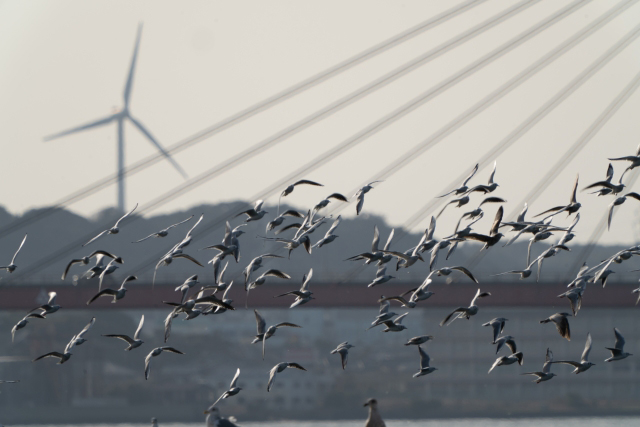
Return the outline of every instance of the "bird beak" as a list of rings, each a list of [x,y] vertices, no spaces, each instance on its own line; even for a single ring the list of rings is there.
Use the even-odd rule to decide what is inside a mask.
[[[366,402],[363,406],[365,407],[369,405],[368,401],[367,404]]]
[[[422,261],[425,262],[421,255],[418,254],[418,258]]]

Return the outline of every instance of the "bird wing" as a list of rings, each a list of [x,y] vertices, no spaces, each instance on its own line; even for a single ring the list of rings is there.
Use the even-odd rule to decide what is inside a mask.
[[[421,369],[424,369],[429,368],[430,361],[430,357],[429,356],[421,347],[422,346],[418,346],[418,348],[420,356],[420,365]]]
[[[88,245],[89,244],[93,242],[103,235],[108,232],[108,230],[104,230],[93,238],[84,244],[83,247]]]
[[[114,290],[108,288],[98,292],[98,293],[87,302],[87,305],[89,305],[95,301],[97,299],[102,296],[107,295],[113,296],[118,292]]]
[[[166,351],[178,354],[184,354],[184,353],[172,347],[164,346],[160,348],[164,349],[162,350],[165,351]]]
[[[66,277],[72,265],[76,264],[77,263],[81,263],[84,261],[81,259],[74,259],[70,261],[66,267],[62,275],[61,280],[65,280]]]
[[[262,335],[265,333],[266,323],[263,317],[259,314],[257,310],[254,309],[254,312],[257,324],[257,335]]]
[[[269,392],[272,386],[276,376],[279,365],[279,364],[271,368],[270,375],[267,387],[267,391]]]
[[[625,197],[629,197],[633,198],[637,200],[640,200],[640,194],[639,194],[635,192],[630,192],[626,194]],[[26,239],[26,236],[25,237]]]
[[[348,199],[343,195],[339,193],[333,193],[326,198],[328,199],[332,198],[334,199],[345,202],[348,202]]]
[[[172,321],[176,313],[176,309],[173,309],[168,315],[165,320],[164,325],[165,329],[164,334],[164,340],[165,344],[167,342],[171,332]]]
[[[613,177],[614,173],[614,169],[611,163],[609,163],[607,170],[606,176],[606,180],[609,181],[611,181]]]
[[[306,371],[306,369],[299,364],[297,363],[292,362],[288,362],[286,367],[293,368],[300,370]]]
[[[567,339],[568,340],[570,340],[570,332],[569,323],[566,317],[562,316],[559,322],[555,323],[558,331],[561,335],[563,337]]]
[[[256,213],[261,210],[264,202],[263,200],[257,200],[254,206],[254,211],[255,209]]]
[[[27,234],[26,233],[19,247],[15,253],[12,259],[11,264],[14,264],[16,258],[18,254],[22,248],[27,238]]]
[[[390,251],[384,250],[380,252],[382,252],[388,254],[390,254],[396,257],[401,258],[405,260],[409,260],[410,259],[410,255],[395,251]]]
[[[542,369],[542,372],[546,374],[550,373],[551,365],[553,361],[553,354],[550,350],[549,347],[547,350],[545,362]]]
[[[282,322],[275,325],[274,326],[276,329],[282,327],[286,326],[289,327],[302,328],[299,325],[288,322]]]
[[[238,368],[235,375],[232,380],[230,384],[230,388],[233,389],[235,386],[236,388],[237,381],[239,377],[240,373],[240,368]]]
[[[335,220],[329,229],[326,233],[325,236],[328,236],[332,234],[338,226],[341,221],[341,215],[338,215],[337,219]]]
[[[173,224],[168,227],[164,229],[166,231],[177,226],[189,221],[195,216],[193,215],[190,216],[190,217],[184,220],[177,223]]]
[[[134,337],[135,340],[139,340],[138,339],[144,324],[144,316],[143,314],[139,323],[138,327],[135,332]]]
[[[549,363],[556,363],[565,364],[573,366],[577,368],[581,366],[581,363],[573,361],[566,361],[562,360],[564,361],[554,361]]]
[[[588,333],[587,339],[585,345],[581,358],[581,362],[584,363],[588,361],[588,357],[592,347],[592,339],[590,333]]]
[[[621,351],[623,350],[625,344],[625,340],[618,329],[614,327],[614,332],[616,340],[615,341],[614,348],[615,348]]]
[[[380,315],[388,313],[388,311],[390,307],[390,303],[389,301],[385,299],[382,299],[379,301],[380,303],[379,313]]]
[[[158,233],[153,233],[139,240],[132,242],[133,243],[138,243],[146,240],[152,237]]]
[[[470,233],[464,236],[465,241],[466,240],[473,240],[480,241],[484,243],[485,243],[489,242],[493,240],[490,236],[485,235],[476,233]],[[433,259],[433,255],[432,253],[432,257]],[[435,251],[435,246],[434,249]]]
[[[387,267],[384,265],[380,265],[382,266],[379,266],[376,272],[376,279],[379,278],[383,277],[386,275],[386,271]]]
[[[394,324],[398,325],[402,324],[402,322],[405,316],[406,316],[410,313],[407,312],[395,318],[393,322]]]
[[[574,204],[577,203],[576,196],[578,185],[579,179],[579,175],[577,175],[572,192],[571,196],[570,203]]]
[[[506,203],[506,200],[503,199],[499,197],[487,197],[480,203],[479,207],[486,203]]]
[[[526,202],[523,209],[519,214],[516,221],[519,222],[523,222],[525,218],[525,216],[528,210],[528,205]]]
[[[490,234],[491,236],[495,235],[498,231],[500,224],[502,220],[504,211],[503,206],[500,206],[500,207],[497,212],[492,226],[490,230]]]
[[[174,255],[174,258],[183,258],[189,260],[194,263],[201,267],[205,267],[203,265],[191,256],[183,253],[184,254],[178,254]]]
[[[298,185],[306,184],[307,185],[319,186],[323,186],[325,185],[316,182],[304,179],[302,179],[292,184],[294,187]]]
[[[378,226],[376,224],[374,227],[374,235],[372,243],[372,253],[378,252],[379,236],[380,238]]]
[[[95,322],[96,318],[94,316],[87,325],[82,329],[80,333],[78,333],[76,337],[78,338],[82,338],[84,334],[88,332]]]
[[[465,307],[460,307],[456,309],[448,315],[440,323],[440,325],[441,327],[449,323],[450,319],[451,321],[455,320],[455,318],[452,320],[451,320],[454,315],[454,314],[459,313],[463,313],[465,312],[467,308]]]
[[[494,166],[491,174],[490,175],[488,182],[489,186],[490,185],[494,183],[494,181],[496,170],[497,164],[497,160],[495,161],[494,162]]]
[[[40,356],[33,360],[34,362],[41,359],[49,357],[55,357],[61,359],[63,358],[63,354],[58,352],[51,352]]]
[[[463,273],[476,283],[480,283],[478,281],[472,274],[468,269],[462,266],[453,266],[455,267],[450,267],[451,269],[459,271]]]
[[[381,301],[390,302],[388,301],[394,300],[399,302],[404,306],[408,306],[408,301],[407,303],[406,299],[401,296],[394,296],[390,297],[387,297],[382,299]],[[379,313],[382,314],[384,313]]]
[[[508,346],[512,353],[512,354],[516,353],[516,345],[515,341],[511,338],[509,338],[505,340],[505,344]]]
[[[478,171],[479,165],[477,162],[476,165],[474,167],[471,172],[463,182],[462,185],[463,187],[466,186],[469,181],[475,174]]]
[[[145,381],[146,379],[147,381],[150,370],[150,362],[152,357],[153,351],[153,349],[145,358],[145,372],[144,370],[145,376]]]
[[[313,273],[313,269],[311,268],[308,273],[309,274],[304,275],[303,278],[302,284],[300,290],[302,292],[308,291],[307,290],[307,288],[308,284],[312,277]]]
[[[607,224],[608,226],[608,230],[610,230],[610,227],[612,219],[613,211],[616,205],[614,203],[615,201],[609,205],[608,220]]]
[[[358,216],[361,211],[363,206],[364,200],[364,194],[360,193],[359,193],[357,197],[357,201],[356,212]]]
[[[133,344],[134,342],[134,340],[128,336],[127,335],[113,334],[106,334],[101,336],[107,337],[111,337],[120,339],[128,343],[129,344]]]
[[[291,277],[290,275],[279,270],[275,269],[271,269],[267,271],[262,275],[263,277],[270,276],[276,277],[284,279],[290,279]]]
[[[115,227],[118,227],[119,223],[134,212],[137,208],[138,206],[137,202],[136,204],[132,210],[128,212],[123,216],[115,223]]]

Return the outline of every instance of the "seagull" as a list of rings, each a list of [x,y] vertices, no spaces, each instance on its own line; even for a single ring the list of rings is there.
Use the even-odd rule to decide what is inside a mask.
[[[386,266],[382,265],[383,266],[379,266],[376,275],[375,279],[368,286],[368,287],[372,287],[381,284],[385,283],[392,279],[396,278],[396,277],[389,275],[386,274],[386,270],[387,270]]]
[[[225,418],[221,417],[219,413],[219,409],[211,405],[208,409],[203,412],[207,415],[206,420],[206,427],[239,427],[235,423]]]
[[[576,198],[576,194],[578,185],[579,175],[576,178],[573,189],[571,194],[570,203],[564,206],[558,206],[547,210],[533,217],[540,216],[549,213],[553,212],[552,216],[566,211],[568,215],[575,213],[581,208],[581,204],[577,202]]]
[[[629,192],[623,196],[617,197],[613,202],[609,204],[608,223],[608,230],[610,230],[611,220],[612,222],[613,211],[615,207],[620,205],[624,203],[627,199],[627,197],[631,197],[632,198],[640,201],[640,194],[633,192]]]
[[[513,270],[505,272],[492,275],[490,276],[500,276],[508,274],[519,274],[520,276],[520,280],[523,280],[531,276],[532,272],[531,267],[535,264],[536,260],[535,260],[527,266],[526,269],[522,270]]]
[[[385,332],[399,332],[408,328],[404,325],[402,325],[402,322],[405,316],[406,316],[410,313],[407,312],[397,317],[392,321],[393,320],[386,320],[382,322],[386,327],[387,328],[382,331]]]
[[[482,205],[486,203],[506,203],[506,200],[498,197],[486,197],[480,204],[477,208],[472,211],[464,213],[461,218],[467,218],[471,220],[475,219],[479,217],[483,214],[483,210],[481,208]]]
[[[464,197],[457,198],[450,201],[446,204],[445,205],[436,216],[436,219],[438,219],[444,211],[450,204],[454,204],[457,203],[457,208],[461,207],[465,205],[470,202],[470,197],[467,195],[462,196]]]
[[[168,254],[175,254],[182,253],[182,249],[183,249],[191,243],[192,239],[192,233],[194,230],[200,223],[203,219],[204,215],[202,213],[198,220],[189,230],[186,234],[184,238],[169,251]]]
[[[390,254],[398,259],[396,266],[396,272],[400,268],[407,268],[411,266],[419,260],[423,262],[425,261],[419,253],[419,250],[426,238],[426,235],[423,235],[420,241],[417,246],[410,250],[404,253],[399,252],[395,251],[385,250],[380,251],[385,254]]]
[[[165,237],[167,236],[170,229],[189,221],[190,220],[195,216],[191,215],[190,217],[180,222],[173,224],[168,227],[157,232],[151,234],[139,240],[132,242],[133,243],[138,243],[146,240],[152,237],[161,238]]]
[[[463,273],[468,277],[475,283],[479,283],[478,281],[469,270],[462,266],[454,266],[452,267],[445,267],[432,271],[427,278],[427,281],[432,275],[443,276],[448,276],[454,271],[459,271]]]
[[[432,281],[428,276],[423,283],[417,288],[411,290],[406,293],[413,292],[410,298],[410,302],[416,303],[420,301],[425,300],[436,294],[428,289],[428,288]]]
[[[617,195],[624,190],[625,186],[622,182],[622,180],[627,171],[627,170],[624,171],[619,180],[617,185],[611,183],[613,177],[614,171],[613,167],[610,162],[607,171],[607,175],[605,180],[596,182],[584,188],[583,191],[593,188],[598,187],[603,187],[598,190],[590,194],[597,194],[600,196],[611,194]]]
[[[572,224],[571,225],[565,232],[558,243],[558,245],[564,245],[570,241],[575,237],[575,234],[572,232],[574,228],[580,219],[580,213],[577,213]]]
[[[437,196],[437,198],[442,198],[447,196],[451,194],[458,195],[466,193],[469,189],[467,185],[470,179],[474,176],[478,169],[479,165],[480,164],[476,164],[474,168],[473,168],[471,172],[463,182],[461,186],[457,188],[452,190],[447,193],[440,196]]]
[[[87,280],[95,277],[99,277],[101,273],[105,270],[106,267],[103,262],[105,257],[111,257],[116,262],[123,265],[123,259],[120,257],[114,257],[100,253],[95,256],[96,260],[96,264],[84,273],[83,275]]]
[[[33,362],[49,357],[54,357],[59,359],[58,364],[62,364],[69,360],[72,355],[71,350],[74,345],[79,345],[86,341],[82,336],[88,331],[95,321],[95,316],[86,327],[78,334],[73,336],[69,342],[64,349],[63,353],[57,352],[53,352],[47,353],[34,359]]]
[[[27,238],[27,234],[26,233],[18,249],[15,253],[9,265],[4,267],[0,267],[0,270],[4,269],[10,273],[12,273],[17,267],[15,264],[15,260],[18,254],[22,248]]]
[[[268,212],[263,210],[262,211],[263,200],[259,200],[255,202],[254,208],[241,212],[234,216],[234,218],[244,214],[246,214],[247,218],[244,222],[256,221],[260,220]]]
[[[57,305],[55,301],[57,294],[56,292],[49,292],[48,294],[49,298],[48,302],[28,312],[31,313],[37,310],[42,310],[41,314],[44,316],[57,312],[62,306]]]
[[[468,190],[467,190],[466,194],[469,194],[473,192],[482,192],[486,194],[494,191],[499,185],[494,181],[496,170],[497,165],[497,161],[494,161],[494,166],[491,174],[488,181],[488,185],[478,185]]]
[[[152,426],[153,427],[158,427],[158,422],[157,418],[153,417],[151,418]]]
[[[581,307],[582,300],[582,296],[586,287],[586,282],[582,282],[581,286],[572,287],[570,290],[557,296],[560,298],[566,297],[569,300],[572,311],[574,317],[576,316]]]
[[[116,290],[108,288],[100,291],[85,304],[89,305],[100,297],[105,296],[109,296],[113,297],[111,303],[116,303],[116,301],[124,298],[127,291],[125,284],[130,281],[137,280],[137,276],[130,275],[123,281],[120,288]]]
[[[257,288],[265,283],[267,277],[277,277],[283,279],[291,279],[291,276],[288,274],[276,269],[270,269],[261,275],[256,279],[247,285],[246,289],[247,293],[249,290]]]
[[[106,337],[117,338],[127,342],[129,346],[124,351],[129,351],[136,348],[140,347],[144,342],[139,337],[144,324],[144,314],[142,316],[137,329],[136,329],[133,339],[127,335],[117,334],[107,334],[102,336]]]
[[[72,336],[71,344],[70,342],[72,348],[73,344],[77,346],[82,344],[88,340],[84,338],[84,336],[94,324],[96,319],[94,316],[90,321],[83,329],[83,330],[73,337]]]
[[[254,258],[244,270],[245,282],[245,288],[250,281],[251,273],[257,270],[262,267],[262,263],[265,258],[285,258],[277,254],[266,253],[268,254],[263,254]]]
[[[267,387],[267,391],[269,392],[272,386],[275,379],[276,374],[281,372],[288,368],[293,368],[305,371],[307,370],[297,363],[289,362],[281,362],[273,367],[270,372],[269,381]]]
[[[237,381],[239,377],[240,373],[240,369],[238,368],[230,384],[230,388],[226,391],[216,400],[212,406],[214,406],[222,399],[226,399],[239,393],[242,389],[243,388],[237,387]]]
[[[544,259],[549,258],[556,255],[560,251],[558,250],[563,250],[568,252],[572,251],[567,246],[563,245],[552,245],[547,249],[534,260],[532,264],[536,262],[538,263],[536,282],[538,282],[540,277],[541,270]]]
[[[119,231],[119,226],[120,222],[130,215],[137,209],[138,205],[137,202],[136,204],[132,210],[128,212],[117,221],[114,226],[101,232],[97,235],[84,244],[83,247],[88,245],[96,240],[102,236],[106,234],[118,234],[120,230]]]
[[[605,348],[611,352],[611,357],[605,359],[605,362],[620,360],[632,355],[632,354],[623,351],[625,343],[625,339],[617,328],[614,328],[614,332],[616,340],[615,341],[614,348]]]
[[[198,279],[198,275],[192,275],[183,282],[183,284],[175,288],[175,292],[180,291],[182,292],[182,296],[181,301],[183,304],[186,300],[187,294],[192,287],[199,283]],[[226,265],[225,268],[226,270]]]
[[[339,193],[332,193],[332,194],[328,196],[313,207],[313,214],[317,213],[319,210],[324,208],[330,203],[329,199],[333,199],[338,200],[344,202],[348,202],[348,199],[343,195]]]
[[[637,302],[636,300],[636,304],[637,306],[639,302],[640,304],[640,288],[638,288],[634,290],[633,289],[632,293],[639,293],[639,296]]]
[[[389,247],[394,234],[394,230],[392,230],[384,247],[383,251],[380,251],[378,248],[380,237],[379,229],[378,229],[377,224],[374,228],[374,237],[372,243],[372,248],[371,252],[365,252],[346,259],[350,261],[366,260],[364,264],[369,264],[377,261],[379,265],[383,264],[391,260],[392,256],[390,255],[385,255],[384,251],[387,251]],[[385,256],[388,257],[385,261]]]
[[[504,211],[502,206],[500,206],[495,216],[494,221],[490,230],[489,235],[485,235],[476,233],[470,233],[465,236],[463,240],[476,240],[485,243],[481,250],[485,250],[499,242],[503,235],[503,234],[498,232],[503,215]]]
[[[267,232],[282,224],[284,221],[286,216],[296,217],[299,218],[303,218],[303,215],[298,212],[294,210],[287,210],[279,215],[267,224],[266,228],[266,232]]]
[[[154,349],[146,356],[145,361],[145,380],[148,380],[150,369],[150,364],[151,358],[160,355],[164,351],[180,354],[184,354],[184,353],[172,347],[162,346],[163,347],[158,347]]]
[[[531,223],[525,223],[525,217],[528,210],[528,205],[529,204],[525,203],[522,211],[519,213],[515,222],[503,222],[501,226],[510,226],[512,227],[511,231],[517,231],[521,230]]]
[[[398,296],[385,297],[380,299],[379,302],[381,302],[396,301],[400,303],[402,307],[410,308],[411,309],[416,307],[417,303],[414,301],[408,301],[404,298],[404,294],[405,295],[414,291],[415,290],[410,290],[403,294]]]
[[[434,367],[430,367],[430,358],[426,352],[419,345],[418,347],[420,358],[420,371],[413,375],[414,379],[415,378],[429,374],[438,369]]]
[[[541,372],[531,372],[520,374],[523,375],[533,375],[539,377],[534,381],[538,384],[543,381],[547,381],[557,375],[550,372],[551,367],[553,360],[553,354],[548,347],[546,355],[546,360],[544,364]]]
[[[422,245],[419,250],[422,253],[426,251],[432,250],[437,243],[438,243],[433,237],[435,231],[436,225],[436,219],[433,215],[431,218],[429,227],[425,231],[425,239]]]
[[[115,272],[119,267],[113,263],[115,263],[119,262],[115,259],[112,259],[102,271],[99,276],[99,292],[101,289],[102,283],[104,279],[105,276]]]
[[[380,300],[379,314],[371,324],[371,325],[367,330],[371,329],[379,325],[383,324],[383,322],[389,320],[397,314],[394,312],[389,312],[390,304],[388,300],[385,299],[383,295]]]
[[[407,346],[412,345],[417,345],[419,346],[429,341],[429,340],[433,340],[433,336],[427,335],[423,335],[425,336],[420,336],[411,338],[408,342],[403,345]]]
[[[265,346],[266,340],[274,335],[278,328],[283,327],[289,327],[302,328],[299,325],[288,322],[282,322],[275,325],[272,325],[266,328],[266,323],[263,317],[254,308],[254,312],[257,324],[257,334],[253,340],[252,344],[259,342],[263,342],[262,355],[264,361],[265,350]]]
[[[592,339],[590,333],[589,333],[586,340],[585,347],[582,354],[580,362],[568,361],[556,361],[550,363],[559,363],[571,365],[575,367],[574,373],[578,374],[587,370],[592,366],[596,365],[588,361],[588,357],[592,347]]]
[[[638,166],[640,166],[640,144],[637,149],[636,154],[635,156],[627,156],[616,158],[610,158],[607,160],[613,161],[617,161],[622,160],[631,162],[630,164],[625,171],[631,170]]]
[[[312,295],[313,293],[307,289],[307,286],[312,277],[313,273],[312,267],[307,274],[303,275],[302,284],[300,290],[296,290],[292,291],[279,295],[278,295],[273,298],[281,297],[287,295],[295,295],[296,299],[295,300],[290,307],[291,308],[304,304],[308,302],[313,299]]]
[[[495,367],[500,366],[509,365],[513,364],[517,362],[521,367],[523,363],[523,352],[518,352],[512,354],[508,356],[504,356],[498,357],[491,367],[488,373],[490,373]]]
[[[555,324],[558,331],[562,337],[570,341],[570,332],[569,323],[567,318],[572,315],[568,313],[556,313],[548,318],[540,321],[540,323],[547,323],[552,322]]]
[[[84,265],[87,265],[93,257],[99,257],[100,260],[104,257],[109,257],[113,259],[118,258],[121,263],[122,259],[110,253],[101,250],[97,250],[92,253],[88,256],[83,257],[78,259],[73,259],[69,262],[64,271],[61,278],[64,281],[71,267],[75,264],[80,263]]]
[[[338,236],[332,233],[335,231],[339,224],[341,220],[341,216],[339,214],[338,216],[329,229],[325,234],[323,238],[316,243],[316,244],[312,246],[312,248],[321,247],[334,241]]]
[[[210,307],[206,310],[202,312],[203,315],[214,314],[221,314],[227,311],[227,309],[221,306],[216,305],[212,304],[209,304]],[[234,281],[231,281],[224,291],[222,297],[222,303],[230,305],[234,301],[227,297],[228,293],[233,285]],[[198,294],[196,300],[203,297],[205,291],[201,290]],[[214,294],[216,293],[214,290]]]
[[[492,344],[496,344],[496,339],[497,341],[498,337],[503,331],[505,324],[505,322],[509,320],[508,319],[499,317],[501,318],[495,318],[488,322],[483,324],[482,326],[491,326],[493,330],[493,339]]]
[[[384,182],[382,181],[374,181],[364,186],[355,193],[353,197],[357,198],[356,214],[359,215],[359,214],[362,210],[362,209],[364,202],[364,195],[372,189],[373,189],[372,184],[380,182]]]
[[[351,347],[352,348],[356,346],[349,344],[348,342],[344,342],[340,344],[339,344],[337,348],[331,351],[330,354],[334,354],[338,353],[340,356],[343,370],[345,370],[347,364],[348,358],[348,351]]]
[[[505,345],[510,349],[512,354],[516,353],[516,344],[512,336],[508,335],[507,336],[503,336],[495,340],[494,344],[497,344],[496,350],[496,354],[498,353],[501,348]]]
[[[36,318],[45,319],[45,315],[38,313],[31,313],[29,314],[28,314],[24,317],[15,325],[13,327],[11,331],[12,335],[12,342],[14,342],[15,335],[16,331],[23,328],[27,325],[29,317],[30,318]]]
[[[370,398],[363,406],[369,406],[369,413],[368,418],[366,421],[365,427],[385,427],[385,424],[378,412],[377,407],[377,399]]]
[[[194,258],[187,254],[181,253],[169,252],[157,263],[154,271],[154,275],[152,285],[154,287],[157,270],[160,266],[167,266],[171,264],[174,259],[186,259],[192,262],[201,267],[205,267]]]
[[[312,181],[304,179],[302,179],[286,187],[280,195],[280,197],[285,197],[292,193],[297,185],[307,185],[318,186],[323,187],[324,185],[317,182]]]
[[[440,326],[448,325],[458,318],[465,317],[468,319],[477,313],[479,309],[476,303],[477,299],[485,297],[492,295],[488,292],[482,292],[479,288],[469,307],[460,307],[456,309],[447,316],[444,320],[440,322]]]

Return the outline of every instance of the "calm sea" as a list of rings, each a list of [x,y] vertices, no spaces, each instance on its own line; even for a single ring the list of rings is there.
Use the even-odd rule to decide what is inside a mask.
[[[520,427],[606,427],[610,426],[623,427],[635,427],[640,426],[640,417],[585,417],[583,418],[543,418],[493,419],[489,418],[471,419],[406,420],[385,420],[387,427],[509,427],[516,425]],[[238,426],[246,427],[362,427],[365,419],[356,421],[289,421],[267,422],[247,422],[237,421]],[[39,427],[113,427],[113,424],[70,424],[68,425],[39,425]],[[159,427],[194,427],[204,425],[204,419],[202,423],[159,423]],[[150,427],[150,424],[118,424],[117,427]],[[32,426],[19,426],[23,427],[34,427]]]

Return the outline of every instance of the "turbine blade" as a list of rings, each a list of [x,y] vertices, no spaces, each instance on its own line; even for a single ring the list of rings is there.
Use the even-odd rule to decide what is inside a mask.
[[[142,132],[171,163],[186,180],[187,174],[177,162],[171,157],[169,153],[165,151],[163,147],[160,144],[140,122],[130,115],[127,116],[137,128]]]
[[[62,132],[45,137],[43,141],[48,141],[70,134],[80,132],[80,131],[103,125],[109,123],[115,119],[117,115],[110,115],[110,116],[93,121],[71,129],[66,130]]]
[[[130,65],[129,72],[126,83],[123,96],[124,100],[125,110],[128,105],[132,87],[135,68],[141,35],[142,27],[142,23],[140,23],[138,27],[135,46]]]

